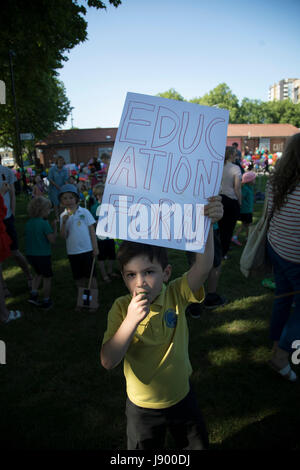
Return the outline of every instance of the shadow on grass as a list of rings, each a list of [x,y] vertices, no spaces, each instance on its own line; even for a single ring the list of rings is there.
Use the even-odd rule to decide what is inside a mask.
[[[204,310],[201,318],[196,320],[189,318],[190,338],[190,354],[193,370],[192,378],[209,431],[213,449],[267,449],[280,443],[281,448],[294,449],[299,441],[298,430],[300,419],[299,409],[296,405],[299,394],[299,383],[294,384],[286,381],[278,374],[268,367],[271,343],[268,336],[270,298],[266,296],[245,299],[245,306],[238,301],[213,311]]]
[[[239,431],[224,439],[221,445],[212,445],[211,450],[272,450],[281,451],[289,449],[290,450],[300,450],[299,435],[297,431],[299,424],[299,418],[292,413],[287,414],[283,412],[279,412],[264,418],[244,427]]]

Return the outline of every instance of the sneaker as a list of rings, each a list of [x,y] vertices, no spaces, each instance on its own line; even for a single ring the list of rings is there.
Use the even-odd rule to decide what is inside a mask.
[[[46,310],[50,309],[53,305],[53,303],[51,299],[49,299],[45,301],[44,299],[42,303],[40,303],[40,307]]]
[[[203,304],[205,308],[210,309],[212,309],[223,306],[227,303],[227,300],[223,297],[215,293],[210,293],[208,294],[207,294]]]
[[[28,301],[28,302],[33,304],[37,306],[40,306],[41,302],[38,299],[38,294],[33,294],[31,293],[29,298]]]
[[[242,244],[238,239],[236,235],[232,237],[231,240],[232,242],[238,246],[242,246]]]
[[[201,316],[203,311],[203,307],[202,304],[198,303],[192,303],[190,304],[189,304],[185,311],[188,316],[189,314],[192,318],[196,319],[199,319]]]

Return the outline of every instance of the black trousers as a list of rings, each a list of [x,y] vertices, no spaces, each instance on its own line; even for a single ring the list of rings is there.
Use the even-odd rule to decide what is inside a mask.
[[[240,207],[238,201],[230,198],[224,195],[220,195],[222,196],[222,202],[224,210],[223,218],[218,222],[222,250],[222,254],[223,258],[227,253],[231,242],[231,240],[236,223],[239,217],[240,211]]]
[[[174,440],[176,449],[197,450],[207,450],[209,445],[208,436],[205,424],[198,406],[195,393],[191,389],[186,397],[178,403],[168,408],[160,409],[155,409],[143,408],[135,405],[127,398],[126,406],[127,426],[127,450],[139,450],[164,449],[166,432],[168,428]]]

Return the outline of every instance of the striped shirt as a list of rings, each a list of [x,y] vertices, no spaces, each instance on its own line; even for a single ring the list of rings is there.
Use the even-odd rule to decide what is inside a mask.
[[[287,202],[282,205],[279,211],[275,211],[271,219],[267,238],[272,247],[278,255],[287,260],[296,263],[300,263],[300,184],[299,182],[295,189],[287,197]],[[271,184],[268,189],[268,211],[270,215],[272,211],[273,199]]]

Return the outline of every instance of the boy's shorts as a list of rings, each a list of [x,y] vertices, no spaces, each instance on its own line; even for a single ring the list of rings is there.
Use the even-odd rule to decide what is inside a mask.
[[[53,277],[52,265],[51,260],[51,256],[39,256],[27,255],[26,257],[29,263],[33,268],[38,275],[41,275],[46,278]]]
[[[72,255],[68,255],[74,280],[78,280],[84,278],[89,278],[91,274],[91,272],[93,261],[93,251],[89,251],[91,252],[86,252],[78,254]],[[95,267],[93,271],[93,276],[95,276]]]
[[[157,450],[164,449],[166,432],[168,428],[173,438],[176,449],[197,450],[207,450],[209,445],[207,430],[197,403],[196,396],[191,389],[186,397],[178,403],[168,408],[160,409],[152,409],[140,407],[134,404],[127,398],[126,406],[127,426],[127,450],[149,450],[153,449]]]
[[[10,238],[12,242],[10,246],[11,251],[15,251],[18,250],[18,238],[15,226],[15,219],[13,215],[12,215],[8,218],[3,220],[3,223],[4,221],[6,227],[6,231]]]
[[[101,240],[97,240],[99,252],[98,259],[99,261],[108,260],[115,260],[116,256],[115,251],[115,243],[113,239]]]
[[[252,213],[240,213],[239,219],[237,220],[239,220],[246,224],[251,224],[253,220]]]

